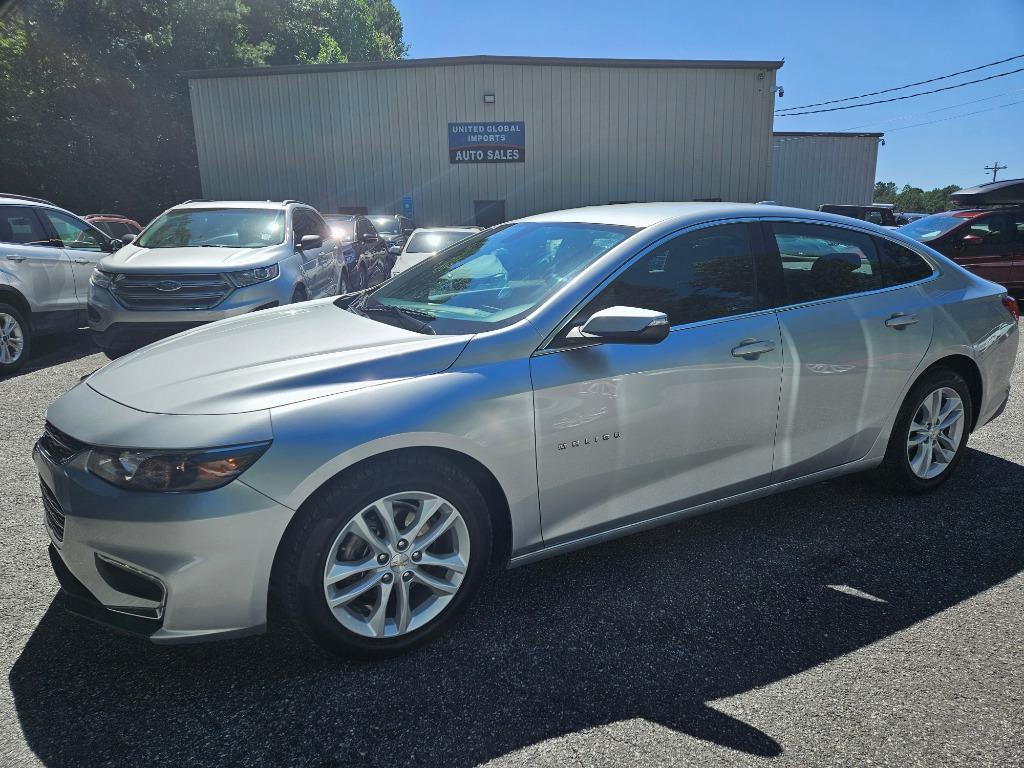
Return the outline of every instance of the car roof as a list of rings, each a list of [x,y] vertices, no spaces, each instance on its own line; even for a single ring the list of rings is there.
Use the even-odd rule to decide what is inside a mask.
[[[322,214],[322,216],[325,220],[342,221],[350,221],[355,220],[359,216],[352,214]]]
[[[515,220],[521,222],[545,222],[588,223],[627,226],[645,228],[668,222],[686,223],[728,218],[798,217],[836,223],[849,223],[849,218],[812,210],[761,204],[743,203],[667,202],[652,202],[593,206],[549,212]]]
[[[284,208],[288,205],[302,205],[306,207],[312,207],[296,201],[285,202],[264,200],[260,201],[218,200],[195,200],[182,203],[171,207],[174,209],[202,209],[219,208],[258,209],[279,210]]]

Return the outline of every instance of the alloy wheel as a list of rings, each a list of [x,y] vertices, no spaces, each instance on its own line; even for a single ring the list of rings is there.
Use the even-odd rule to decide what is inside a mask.
[[[963,401],[955,389],[942,386],[925,396],[911,421],[907,442],[907,455],[912,472],[919,478],[930,479],[940,475],[955,457],[963,439],[965,422]]]
[[[12,364],[17,362],[24,352],[25,342],[24,332],[17,318],[7,313],[0,313],[0,364]]]
[[[336,619],[347,629],[364,637],[377,638],[398,637],[421,628],[440,615],[458,592],[467,571],[470,555],[470,536],[465,520],[453,504],[432,493],[417,490],[388,495],[363,508],[343,528],[330,547],[324,571],[324,593],[327,604]]]

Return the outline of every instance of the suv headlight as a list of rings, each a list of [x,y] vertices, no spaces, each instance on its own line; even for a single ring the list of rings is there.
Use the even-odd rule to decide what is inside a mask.
[[[213,490],[228,484],[253,465],[271,444],[264,442],[211,449],[181,451],[92,448],[87,459],[87,468],[92,474],[116,486],[130,490],[154,492],[183,492]]]
[[[109,288],[111,287],[116,276],[111,273],[105,272],[99,269],[94,269],[90,277],[90,284],[100,288]]]
[[[276,278],[280,272],[277,263],[269,266],[246,270],[233,272],[228,273],[228,277],[236,287],[245,287],[270,280]]]

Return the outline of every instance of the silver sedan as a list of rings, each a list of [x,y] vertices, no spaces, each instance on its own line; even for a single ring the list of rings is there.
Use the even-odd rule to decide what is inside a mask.
[[[177,335],[109,364],[55,402],[35,452],[53,563],[72,610],[166,644],[262,631],[272,595],[299,629],[331,651],[368,658],[401,653],[447,630],[468,607],[492,563],[518,565],[699,513],[836,476],[867,471],[897,492],[930,492],[950,477],[963,456],[969,433],[1002,412],[1018,342],[1016,303],[1005,291],[897,232],[827,214],[778,207],[730,204],[640,204],[586,208],[530,217],[477,233],[371,291],[250,314]]]

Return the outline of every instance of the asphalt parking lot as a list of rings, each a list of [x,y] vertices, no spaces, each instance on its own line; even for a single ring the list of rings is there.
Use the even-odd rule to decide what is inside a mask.
[[[84,334],[44,344],[22,374],[0,382],[0,609],[3,619],[0,653],[6,684],[0,696],[0,765],[169,765],[252,764],[334,766],[760,765],[1024,765],[1024,474],[1024,376],[1015,374],[1015,391],[1004,417],[975,434],[960,472],[937,495],[894,498],[857,478],[822,484],[497,575],[459,629],[418,653],[384,663],[354,664],[325,658],[286,628],[249,640],[180,648],[157,648],[64,614],[47,558],[37,481],[29,454],[49,402],[103,362]]]

